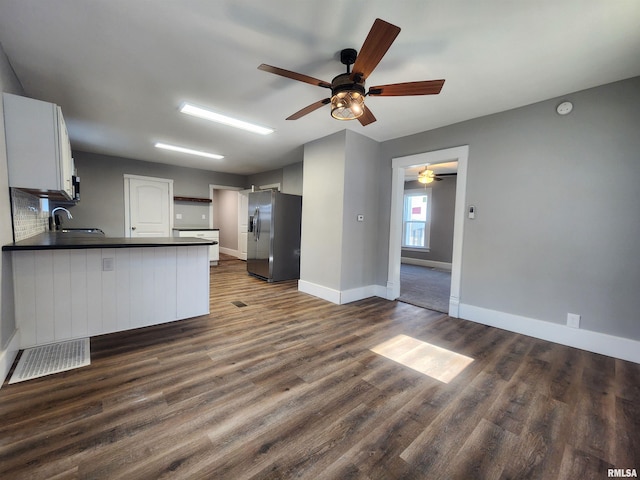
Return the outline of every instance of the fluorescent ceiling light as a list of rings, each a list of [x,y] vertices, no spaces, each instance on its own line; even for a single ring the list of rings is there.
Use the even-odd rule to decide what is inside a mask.
[[[179,112],[197,117],[245,130],[263,135],[267,135],[273,133],[273,129],[260,126],[243,121],[230,117],[202,108],[192,105],[188,103],[184,103]]]
[[[195,150],[178,146],[157,142],[154,147],[158,148],[183,153],[205,157],[219,160],[224,158],[224,156],[216,154]]]

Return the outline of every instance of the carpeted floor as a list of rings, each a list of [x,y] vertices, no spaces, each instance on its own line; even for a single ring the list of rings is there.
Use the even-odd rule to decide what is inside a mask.
[[[406,264],[401,264],[401,288],[399,300],[403,302],[412,304],[421,307],[445,313],[449,312],[449,304],[451,277],[451,272],[432,268]]]

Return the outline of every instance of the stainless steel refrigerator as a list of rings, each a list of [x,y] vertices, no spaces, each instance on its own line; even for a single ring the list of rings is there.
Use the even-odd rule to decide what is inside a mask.
[[[249,193],[248,204],[248,213],[247,270],[249,274],[266,280],[270,282],[294,279],[298,279],[300,274],[300,249],[302,197],[269,190]]]

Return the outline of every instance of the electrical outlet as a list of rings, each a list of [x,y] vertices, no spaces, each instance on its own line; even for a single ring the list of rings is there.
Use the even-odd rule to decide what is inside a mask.
[[[182,215],[181,213],[177,213],[176,215],[176,219],[182,219]]]
[[[567,326],[574,328],[580,328],[580,322],[581,316],[578,314],[568,313],[567,316]]]
[[[105,271],[113,271],[114,269],[114,258],[110,257],[106,257],[102,259],[102,270]]]
[[[204,214],[202,214],[201,217],[203,220],[206,219],[206,215]]]

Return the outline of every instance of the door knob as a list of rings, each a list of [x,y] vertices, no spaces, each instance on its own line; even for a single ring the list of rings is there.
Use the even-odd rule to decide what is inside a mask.
[[[135,230],[136,230],[136,227],[133,227],[130,229]]]

